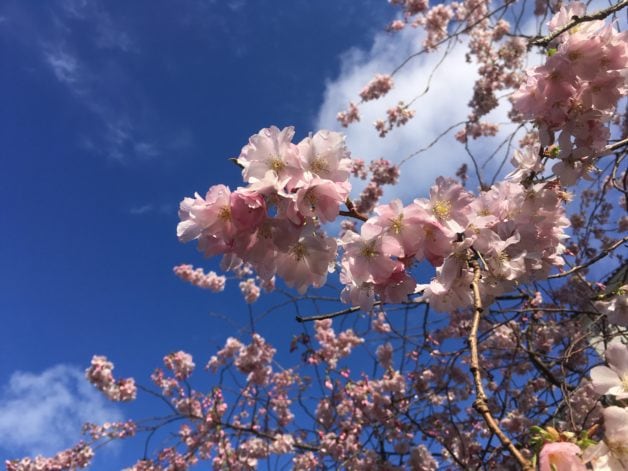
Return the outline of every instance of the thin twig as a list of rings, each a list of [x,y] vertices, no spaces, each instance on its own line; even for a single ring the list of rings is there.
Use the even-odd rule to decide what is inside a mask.
[[[615,243],[604,249],[597,255],[586,262],[582,264],[576,266],[567,271],[552,275],[547,278],[552,279],[564,277],[580,271],[607,256],[614,250],[624,243],[628,242],[628,236],[625,237],[615,242]]]
[[[347,308],[339,311],[317,315],[309,316],[295,316],[296,320],[300,323],[308,322],[333,318],[337,317],[358,311],[361,309],[358,305],[353,307]],[[382,302],[377,302],[373,305],[380,305]]]
[[[362,309],[360,306],[354,306],[345,309],[329,313],[319,314],[321,315],[303,316],[295,316],[296,320],[300,323],[308,322],[333,318],[348,314],[359,311]],[[409,301],[397,304],[402,304],[406,308],[411,307],[415,307],[422,304],[427,304],[427,301],[419,300],[409,300]],[[384,304],[382,301],[376,301],[373,303],[373,307],[380,306]]]
[[[368,216],[365,215],[358,212],[350,198],[346,198],[345,204],[349,210],[347,211],[342,210],[338,212],[341,216],[352,217],[356,219],[360,220],[364,222],[368,220]]]
[[[574,15],[571,21],[566,24],[552,33],[546,36],[534,39],[529,42],[529,47],[534,46],[546,46],[553,40],[566,31],[581,23],[596,20],[601,20],[627,6],[628,6],[628,0],[624,0],[608,8],[599,11],[593,14],[589,15],[578,16]]]
[[[601,157],[610,153],[613,151],[618,149],[624,146],[628,145],[628,138],[626,138],[611,144],[610,144],[606,146],[594,155],[594,157]]]
[[[406,157],[399,163],[399,168],[406,162],[410,159],[421,153],[426,151],[435,145],[441,138],[447,134],[453,129],[461,125],[466,123],[466,121],[461,121],[450,126],[442,132],[431,142],[426,146],[410,154]]]

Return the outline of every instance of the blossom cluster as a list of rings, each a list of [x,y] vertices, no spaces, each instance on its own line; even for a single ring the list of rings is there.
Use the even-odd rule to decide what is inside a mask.
[[[338,112],[337,117],[338,122],[344,127],[348,127],[351,123],[360,121],[360,117],[359,110],[356,104],[351,101],[347,110],[345,111]]]
[[[130,378],[115,379],[112,372],[114,368],[113,363],[108,360],[105,356],[94,355],[91,361],[90,367],[86,370],[85,375],[89,382],[102,392],[111,400],[116,401],[130,401],[135,399],[137,390],[134,379]]]
[[[377,295],[384,302],[402,302],[415,291],[423,291],[423,298],[440,311],[449,311],[473,305],[469,285],[473,276],[470,261],[478,257],[486,269],[480,286],[485,303],[496,296],[513,288],[517,282],[531,280],[547,274],[551,268],[562,266],[563,241],[569,222],[564,213],[564,193],[557,185],[539,184],[527,189],[513,182],[500,182],[476,197],[453,180],[440,177],[430,191],[430,199],[418,198],[405,207],[399,200],[375,208],[376,215],[363,224],[359,233],[347,230],[339,243],[343,249],[341,280],[345,286],[341,296],[342,300],[370,311]],[[436,277],[427,285],[418,286],[409,271],[415,260],[426,260],[436,268]]]
[[[388,109],[386,120],[375,120],[374,126],[380,137],[385,137],[393,128],[402,126],[415,116],[416,112],[401,100],[398,104]]]
[[[198,194],[181,202],[179,214],[181,220],[176,231],[182,242],[198,239],[200,249],[207,255],[224,254],[222,268],[228,269],[240,266],[244,260],[253,267],[262,282],[270,282],[276,273],[288,284],[302,293],[311,285],[319,287],[325,282],[328,270],[335,260],[337,247],[334,239],[327,236],[319,224],[333,221],[339,214],[340,206],[347,198],[350,188],[348,180],[351,163],[342,135],[328,131],[322,131],[307,137],[297,144],[291,143],[295,131],[290,127],[281,130],[272,126],[251,137],[248,145],[243,148],[237,162],[242,168],[243,179],[249,185],[233,191],[223,185],[212,186],[204,198]]]
[[[137,431],[137,425],[133,420],[128,420],[124,422],[106,422],[101,425],[90,423],[85,423],[83,426],[83,433],[90,436],[94,440],[100,440],[104,438],[111,439],[121,439],[131,437],[135,435]]]
[[[368,83],[360,93],[360,97],[361,97],[363,101],[367,101],[374,100],[388,93],[393,86],[393,78],[389,75],[378,74]]]
[[[470,260],[479,257],[487,273],[482,279],[481,288],[485,303],[518,284],[547,274],[550,268],[562,266],[564,230],[570,224],[564,216],[565,192],[553,183],[539,184],[526,188],[515,182],[502,182],[475,196],[453,180],[440,177],[430,191],[430,199],[418,198],[405,208],[398,199],[386,205],[375,206],[382,194],[381,186],[396,183],[399,169],[384,159],[374,160],[369,166],[372,177],[358,201],[355,216],[362,219],[373,210],[375,215],[365,221],[359,230],[353,225],[346,225],[339,240],[328,237],[319,224],[333,221],[340,213],[340,205],[348,199],[350,173],[366,179],[366,169],[362,160],[350,161],[341,134],[322,131],[296,145],[291,143],[293,130],[270,127],[252,137],[238,159],[248,186],[232,192],[224,185],[212,186],[205,197],[185,198],[181,204],[178,234],[182,241],[199,239],[199,247],[207,255],[223,254],[223,268],[238,270],[249,264],[263,283],[270,283],[275,273],[302,293],[311,285],[320,287],[335,266],[337,245],[342,248],[340,280],[345,286],[340,299],[370,311],[377,297],[384,302],[403,302],[416,291],[422,291],[425,299],[441,312],[472,305],[468,287],[472,274]],[[429,284],[418,287],[410,272],[415,261],[427,260],[436,270],[436,277]],[[259,295],[259,288],[252,277],[239,283],[247,302],[254,302]],[[185,266],[189,278],[199,272]]]
[[[588,174],[595,164],[596,154],[602,150],[611,135],[608,124],[614,114],[617,102],[626,92],[628,83],[624,71],[628,65],[628,33],[617,31],[612,23],[596,20],[582,24],[559,35],[551,44],[545,63],[529,71],[527,81],[512,97],[515,108],[527,119],[533,120],[539,127],[543,147],[558,144],[558,151],[555,156],[560,160],[553,167],[554,173],[559,176],[563,185],[573,185],[579,178]],[[549,23],[550,32],[558,31],[574,17],[585,15],[585,5],[577,1],[562,7]]]
[[[210,290],[213,292],[219,292],[223,291],[225,287],[226,277],[217,275],[213,270],[208,273],[205,273],[202,268],[195,268],[191,265],[187,264],[181,264],[173,268],[174,273],[181,279],[190,283],[200,288]]]
[[[173,372],[176,379],[183,380],[189,377],[194,370],[195,366],[191,355],[182,351],[178,351],[166,355],[163,360],[166,367]]]
[[[6,460],[6,471],[36,471],[73,470],[88,467],[93,459],[94,453],[91,447],[86,444],[81,442],[70,449],[64,450],[49,458],[38,456],[34,458],[25,458],[18,460]]]
[[[368,165],[368,170],[365,162],[361,159],[353,159],[352,176],[366,181],[370,172],[371,176],[368,183],[364,188],[358,198],[354,203],[356,211],[361,214],[369,214],[375,207],[384,193],[383,185],[393,185],[397,183],[399,176],[399,167],[386,159],[380,158],[371,161]]]
[[[235,277],[241,280],[238,286],[246,303],[250,304],[256,302],[260,297],[262,290],[269,293],[275,290],[275,278],[274,276],[269,279],[262,279],[254,276],[254,271],[250,264],[242,262],[238,265],[230,267],[230,271],[235,275]],[[224,291],[227,278],[223,275],[218,275],[213,271],[205,273],[202,268],[195,268],[188,264],[182,264],[174,267],[173,271],[176,276],[183,280],[203,289],[208,289],[214,292],[219,292]]]
[[[162,373],[158,385],[179,413],[194,420],[179,427],[180,446],[163,448],[155,460],[141,460],[128,470],[137,471],[155,471],[167,469],[185,469],[203,459],[211,459],[214,469],[251,469],[259,465],[260,461],[273,456],[290,454],[292,469],[307,470],[325,466],[327,461],[343,463],[350,469],[376,469],[381,458],[375,451],[361,448],[362,435],[371,427],[379,427],[398,453],[406,455],[413,470],[436,471],[438,464],[427,447],[413,443],[413,433],[396,419],[394,410],[407,408],[409,387],[403,375],[391,366],[392,349],[390,345],[378,349],[379,362],[389,368],[383,379],[347,381],[345,385],[328,377],[338,369],[338,361],[365,340],[349,330],[335,332],[330,319],[315,322],[314,329],[319,346],[313,348],[308,364],[324,365],[326,373],[325,387],[329,394],[319,400],[315,410],[316,432],[310,433],[288,429],[294,418],[291,408],[290,389],[296,386],[303,389],[302,378],[291,369],[273,370],[275,350],[258,334],[254,334],[249,345],[231,337],[207,366],[213,371],[232,362],[239,373],[246,376],[246,382],[234,403],[229,404],[218,386],[208,393],[193,390],[175,377],[166,379]],[[268,400],[261,407],[254,406],[263,390]],[[348,378],[348,371],[344,368],[342,378]]]

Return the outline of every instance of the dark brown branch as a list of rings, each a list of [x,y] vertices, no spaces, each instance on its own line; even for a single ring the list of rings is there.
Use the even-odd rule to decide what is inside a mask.
[[[349,210],[347,211],[342,210],[338,212],[341,216],[352,217],[356,219],[360,220],[364,222],[368,220],[367,216],[358,212],[350,198],[346,198],[345,204]]]
[[[333,318],[337,317],[358,311],[361,309],[358,305],[353,307],[347,308],[342,310],[330,313],[323,314],[310,316],[295,316],[296,320],[300,323],[308,322]],[[382,302],[377,302],[373,305],[380,305]]]
[[[361,310],[361,307],[357,306],[356,306],[333,312],[318,315],[308,316],[295,316],[295,319],[300,323],[302,323],[320,320],[329,319],[356,312]],[[410,301],[405,303],[401,303],[402,306],[417,306],[423,304],[427,304],[427,301]],[[384,303],[380,301],[375,301],[372,307],[384,305]]]
[[[560,35],[565,32],[581,23],[596,20],[601,20],[618,11],[627,6],[628,6],[628,0],[623,0],[623,1],[590,15],[577,16],[573,16],[571,21],[562,27],[550,34],[546,36],[534,39],[529,42],[529,47],[536,46],[540,46],[545,47],[552,41]]]

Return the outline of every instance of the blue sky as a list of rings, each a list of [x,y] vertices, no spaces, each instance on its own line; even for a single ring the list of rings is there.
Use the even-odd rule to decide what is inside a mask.
[[[116,373],[147,384],[150,373],[167,352],[186,349],[203,365],[229,335],[248,322],[247,310],[233,281],[224,294],[215,295],[191,287],[172,276],[172,266],[184,262],[216,270],[216,260],[203,260],[192,244],[180,245],[175,238],[177,204],[183,197],[221,182],[234,187],[241,183],[238,169],[226,159],[236,156],[249,137],[263,127],[295,125],[298,140],[320,127],[335,127],[334,117],[376,72],[387,72],[418,45],[412,32],[392,38],[382,30],[396,13],[383,0],[245,0],[113,1],[83,0],[5,0],[0,6],[0,90],[0,139],[3,145],[0,193],[4,202],[0,214],[4,229],[0,236],[0,308],[4,326],[0,331],[0,420],[0,459],[69,445],[80,436],[70,431],[80,419],[142,415],[143,405],[114,409],[81,385],[80,375],[94,353],[106,355],[117,364]],[[398,161],[465,116],[473,69],[461,64],[435,81],[432,94],[417,109],[418,116],[431,116],[420,125],[393,132],[391,140],[381,141],[369,124],[386,109],[377,103],[364,108],[364,122],[348,131],[348,142],[355,155],[369,159],[384,156]],[[452,173],[465,156],[430,163],[414,162],[405,168],[414,179],[400,186],[398,196],[407,197],[420,183],[426,186],[439,173]],[[439,57],[418,60],[399,80],[398,94],[410,99],[424,88],[427,73]],[[267,334],[278,348],[287,349],[292,333],[299,331],[290,308],[266,317],[287,326]],[[105,453],[93,469],[112,469],[132,463],[137,447]],[[432,114],[437,103],[448,112]]]
[[[5,202],[0,212],[5,230],[0,234],[0,311],[3,320],[0,348],[0,459],[69,445],[80,436],[71,430],[79,418],[106,419],[134,413],[134,408],[113,409],[82,385],[75,372],[85,369],[93,353],[106,354],[116,363],[118,375],[133,376],[145,384],[164,354],[181,348],[193,352],[201,366],[235,328],[246,324],[247,314],[235,282],[219,296],[185,285],[171,274],[172,265],[186,262],[211,268],[216,262],[203,260],[192,245],[180,245],[175,237],[177,203],[184,197],[218,182],[238,186],[239,170],[226,159],[237,155],[250,135],[271,124],[296,126],[299,139],[316,126],[327,83],[340,75],[345,50],[371,47],[376,34],[394,14],[384,2],[326,1],[124,1],[68,0],[41,1],[7,0],[0,5],[0,89],[0,139],[3,143],[0,194]],[[120,449],[101,458],[94,469],[114,469],[130,462],[132,454]],[[277,343],[286,348],[290,339],[287,331]],[[226,317],[228,321],[210,316],[210,312]],[[59,439],[45,438],[49,431]]]

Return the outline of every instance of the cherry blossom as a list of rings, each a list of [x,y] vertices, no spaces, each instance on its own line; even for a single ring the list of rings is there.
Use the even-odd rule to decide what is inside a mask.
[[[91,362],[91,366],[86,370],[85,375],[89,382],[102,392],[111,400],[116,401],[130,401],[135,399],[136,395],[136,388],[134,380],[130,378],[116,380],[112,373],[114,366],[105,356],[94,355]]]
[[[609,366],[599,366],[592,369],[591,373],[592,382],[595,389],[599,394],[607,394],[612,395],[620,399],[624,399],[628,398],[628,347],[620,342],[616,341],[611,343],[606,350],[605,355]]]
[[[585,471],[586,467],[579,456],[582,452],[580,448],[576,444],[567,442],[546,443],[541,450],[539,457],[539,471]]]
[[[616,471],[624,469],[628,466],[628,449],[626,445],[628,442],[628,409],[615,406],[610,406],[603,410],[605,431],[604,440],[596,445],[590,447],[585,450],[584,457],[585,462],[591,462],[592,466],[595,471]]]

